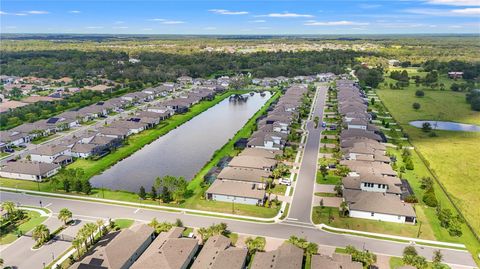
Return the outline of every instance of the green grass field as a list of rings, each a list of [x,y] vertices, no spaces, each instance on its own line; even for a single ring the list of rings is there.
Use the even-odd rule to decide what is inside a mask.
[[[132,226],[134,222],[134,220],[130,219],[115,219],[114,221],[116,226],[117,226],[121,229],[123,229],[128,228]]]
[[[431,137],[417,128],[410,126],[409,122],[415,120],[437,120],[450,121],[480,125],[480,112],[473,111],[465,101],[465,93],[453,92],[448,89],[454,81],[442,76],[439,81],[447,86],[445,91],[426,89],[421,86],[417,88],[424,90],[425,96],[420,98],[415,96],[416,87],[414,83],[402,90],[390,90],[382,84],[376,93],[403,130],[409,135],[410,141],[415,148],[426,160],[428,164],[469,223],[479,235],[480,231],[480,196],[477,195],[480,191],[480,162],[478,158],[478,147],[480,139],[480,133],[445,131],[435,131],[438,137]],[[417,193],[415,185],[419,184],[418,179],[422,176],[431,174],[423,164],[417,153],[414,154],[415,172],[407,172],[410,183],[414,185],[414,189]],[[445,229],[439,227],[436,218],[434,209],[425,208],[425,213],[430,222],[438,240],[446,239],[450,237]],[[464,226],[464,234],[460,239],[475,253],[480,252],[480,244]],[[439,200],[443,207],[452,207],[445,194],[439,189],[436,193]],[[418,102],[422,107],[416,112],[412,107],[412,102]]]
[[[18,237],[17,238],[17,233],[24,234],[28,232],[46,220],[48,218],[45,216],[41,216],[39,212],[34,211],[26,210],[29,218],[29,220],[17,226],[16,229],[12,230],[9,232],[0,236],[0,245],[8,244],[14,242]]]

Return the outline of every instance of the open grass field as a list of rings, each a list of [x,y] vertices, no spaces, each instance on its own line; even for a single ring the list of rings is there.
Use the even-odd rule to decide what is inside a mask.
[[[417,88],[414,83],[402,90],[391,90],[382,84],[376,92],[393,117],[410,137],[410,141],[419,153],[426,161],[466,219],[476,232],[480,235],[480,210],[478,206],[480,202],[480,161],[478,157],[478,152],[480,137],[480,133],[469,132],[435,131],[438,137],[431,137],[417,128],[407,125],[412,120],[437,120],[450,121],[480,125],[480,112],[473,111],[465,101],[465,93],[453,92],[449,90],[450,84],[455,81],[440,76],[440,82],[446,85],[446,91],[434,90],[428,90],[421,86],[417,89],[424,89],[425,97],[415,97],[415,92]],[[419,180],[422,176],[431,174],[423,164],[418,154],[414,152],[413,159],[415,166],[415,171],[409,171],[406,175],[417,193]],[[437,222],[434,209],[425,208],[425,213],[430,222],[438,240],[450,238],[445,229],[441,228]],[[475,253],[480,252],[480,243],[464,227],[464,234],[460,239]],[[439,189],[436,193],[442,207],[452,207],[445,194]],[[418,102],[422,108],[416,111],[412,108],[412,102]],[[411,68],[408,72],[415,72]]]
[[[114,221],[116,226],[117,226],[121,229],[123,229],[128,228],[132,226],[134,222],[134,220],[130,219],[115,219]]]
[[[45,216],[41,216],[39,212],[34,211],[26,210],[29,218],[28,221],[25,222],[19,225],[12,230],[11,230],[7,233],[1,235],[0,238],[0,245],[8,244],[14,242],[18,237],[17,238],[17,233],[24,234],[28,232],[47,219],[47,217]]]

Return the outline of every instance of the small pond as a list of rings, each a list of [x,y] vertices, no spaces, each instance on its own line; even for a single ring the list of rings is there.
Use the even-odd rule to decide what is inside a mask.
[[[413,121],[409,122],[409,124],[415,127],[422,128],[422,125],[426,122],[430,123],[433,129],[441,130],[456,131],[478,132],[480,132],[480,126],[471,124],[466,124],[453,122],[443,121]]]

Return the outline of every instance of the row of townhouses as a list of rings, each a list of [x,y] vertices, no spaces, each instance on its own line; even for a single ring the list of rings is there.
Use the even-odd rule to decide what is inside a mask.
[[[385,138],[375,125],[371,124],[371,114],[367,111],[368,101],[363,91],[359,89],[354,81],[348,80],[337,80],[338,113],[342,116],[344,128],[340,135],[340,144],[343,158],[339,163],[346,166],[352,171],[342,179],[343,189],[343,197],[348,205],[350,217],[378,220],[401,223],[416,223],[416,216],[413,206],[403,201],[404,197],[409,195],[408,182],[400,179],[390,165],[391,159],[386,154]]]
[[[137,269],[163,268],[182,269],[190,268],[195,269],[222,269],[226,268],[233,269],[246,269],[248,252],[247,248],[241,248],[233,246],[230,239],[222,235],[214,235],[201,245],[197,239],[181,236],[185,228],[175,226],[168,231],[155,236],[154,229],[146,224],[135,225],[128,229],[106,235],[87,256],[72,266],[73,269],[124,269],[128,268]],[[291,269],[302,268],[304,253],[302,249],[288,243],[284,243],[276,249],[269,251],[256,253],[249,268],[256,269]],[[351,255],[341,254],[333,254],[332,256],[318,255],[312,255],[312,269],[328,268],[340,268],[361,269],[363,264],[352,261]]]
[[[266,186],[267,178],[272,177],[272,171],[277,165],[277,161],[274,157],[282,154],[282,150],[286,145],[291,123],[299,117],[297,109],[301,104],[303,95],[307,92],[307,86],[299,84],[289,87],[285,93],[273,107],[269,109],[268,114],[257,121],[257,130],[252,133],[246,144],[246,148],[230,160],[228,164],[221,170],[216,179],[211,185],[206,192],[206,198],[211,200],[256,205],[263,205],[266,198]]]

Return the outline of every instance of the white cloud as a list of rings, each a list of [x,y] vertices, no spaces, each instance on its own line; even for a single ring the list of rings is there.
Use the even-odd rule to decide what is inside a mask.
[[[250,13],[246,11],[234,11],[222,9],[211,9],[208,11],[215,14],[228,15],[245,15]]]
[[[126,22],[122,21],[115,21],[114,24],[123,24]]]
[[[467,8],[463,9],[456,9],[450,11],[454,14],[469,15],[480,15],[480,8]]]
[[[167,20],[160,22],[163,24],[168,24],[170,25],[175,24],[182,24],[186,23],[184,21],[172,20]]]
[[[152,19],[147,20],[149,21],[158,21],[163,22],[161,21],[166,21],[166,19],[156,18]]]
[[[420,8],[418,9],[406,9],[405,12],[415,14],[431,16],[463,16],[467,17],[471,16],[476,17],[474,16],[480,15],[480,8],[473,8],[455,9],[451,10],[443,9],[424,9]]]
[[[78,14],[82,12],[78,10],[72,10],[70,11],[69,12],[69,13],[76,14]]]
[[[4,28],[8,29],[15,29],[18,27],[14,26],[8,26]]]
[[[27,11],[26,13],[34,15],[49,14],[49,12],[47,11],[35,10],[31,10],[33,11]]]
[[[332,21],[322,22],[311,20],[307,21],[306,21],[304,25],[311,26],[362,26],[369,25],[369,23],[363,22],[343,21]]]
[[[88,29],[102,29],[105,27],[101,26],[88,26],[84,28]]]
[[[8,13],[1,11],[0,10],[0,15],[7,15]]]
[[[27,16],[27,14],[25,13],[14,13],[10,15],[19,16]]]
[[[308,14],[302,14],[285,12],[283,13],[272,13],[264,15],[259,15],[255,17],[264,17],[281,18],[311,18],[315,16]]]
[[[248,22],[255,23],[264,23],[267,21],[265,20],[253,20]]]
[[[257,27],[256,29],[263,30],[267,30],[272,28],[270,27]]]
[[[115,26],[111,28],[115,29],[127,29],[130,27],[124,26]]]
[[[461,6],[480,6],[480,1],[476,0],[427,0],[427,4],[442,5]]]

